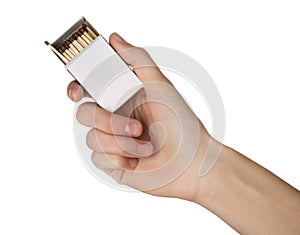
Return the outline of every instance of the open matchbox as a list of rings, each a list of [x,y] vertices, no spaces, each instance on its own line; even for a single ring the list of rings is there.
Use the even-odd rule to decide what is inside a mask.
[[[114,112],[120,107],[143,87],[143,85],[130,68],[109,44],[94,28],[83,16],[82,18],[73,25],[52,44],[45,42],[65,65],[65,67],[71,74],[84,88],[95,101],[99,105],[106,110],[110,112]]]

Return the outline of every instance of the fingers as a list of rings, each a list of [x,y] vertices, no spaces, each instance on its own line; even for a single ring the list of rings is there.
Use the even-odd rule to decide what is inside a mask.
[[[138,163],[138,159],[134,158],[129,158],[121,157],[117,155],[100,153],[94,151],[92,154],[91,160],[96,167],[104,171],[110,175],[111,171],[124,169],[134,170]]]
[[[129,136],[137,137],[141,135],[143,131],[143,127],[141,123],[137,120],[132,118],[129,118],[115,114],[110,113],[102,109],[94,103],[87,102],[79,106],[77,113],[77,120],[82,124],[86,126],[95,128],[101,131],[109,134]]]
[[[82,98],[87,97],[91,97],[88,94],[77,81],[73,81],[68,85],[67,92],[68,96],[72,101],[77,102],[81,100]]]
[[[134,71],[142,82],[156,81],[165,82],[169,83],[169,82],[159,69],[146,51],[142,48],[135,47],[124,40],[121,36],[116,33],[110,35],[109,41],[111,45],[119,54],[124,60],[128,64],[134,68]]]
[[[104,152],[104,153],[116,155],[129,158],[140,158],[150,156],[153,152],[153,147],[151,143],[147,141],[141,140],[133,139],[129,137],[121,136],[115,136],[108,134],[102,132],[96,129],[93,129],[88,133],[86,142],[89,148],[97,152]]]

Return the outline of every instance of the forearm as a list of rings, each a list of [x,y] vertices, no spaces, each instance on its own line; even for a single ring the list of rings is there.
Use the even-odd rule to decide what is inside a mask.
[[[300,195],[299,191],[295,189],[267,170],[234,150],[224,146],[221,155],[213,169],[205,176],[201,180],[201,186],[205,181],[205,195],[202,191],[196,198],[196,202],[211,211],[240,233],[245,234],[300,234]]]
[[[196,125],[197,118],[170,84],[166,78],[155,65],[146,52],[129,44],[116,34],[111,34],[110,43],[114,48],[131,67],[135,68],[134,71],[142,82],[146,85],[142,97],[143,102],[135,111],[131,119],[139,128],[132,132],[124,118],[120,115],[112,115],[94,104],[84,104],[79,107],[77,113],[77,119],[81,124],[94,128],[87,136],[87,144],[93,151],[92,162],[100,169],[106,172],[117,181],[154,195],[180,198],[193,201],[205,207],[221,218],[240,233],[247,234],[300,234],[300,193],[296,190],[268,171],[230,148],[224,147],[216,164],[205,176],[199,178],[199,168],[211,139],[202,124]],[[165,180],[159,174],[143,177],[139,174],[131,174],[135,172],[150,172],[154,169],[163,169],[166,164],[173,162],[174,154],[184,141],[194,143],[196,137],[198,142],[198,136],[200,136],[199,151],[197,155],[193,160],[189,166],[182,164],[173,164],[174,178]],[[167,135],[166,141],[159,150],[154,153],[152,145],[143,134],[155,122],[163,125]],[[69,88],[68,94],[72,100],[79,101],[84,94],[83,90],[78,91],[79,83],[73,83]],[[129,102],[121,107],[127,115],[129,110],[139,102]],[[135,143],[139,141],[140,146],[148,145],[148,151],[142,151]],[[123,148],[115,138],[116,133],[122,138]],[[165,100],[170,101],[174,106],[166,106]],[[153,153],[151,156],[146,157],[145,153]],[[182,119],[187,122],[184,129],[183,124]],[[123,151],[128,148],[136,151]],[[195,132],[200,128],[200,135]],[[168,170],[162,173],[168,175]],[[152,66],[139,66],[143,64]],[[131,141],[134,136],[136,141]],[[183,129],[188,132],[182,133]]]

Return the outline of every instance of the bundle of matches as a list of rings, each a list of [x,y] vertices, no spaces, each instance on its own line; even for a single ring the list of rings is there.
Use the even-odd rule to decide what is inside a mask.
[[[67,37],[64,41],[60,43],[57,48],[52,45],[47,41],[45,41],[45,44],[50,47],[53,52],[65,63],[63,64],[67,64],[79,54],[90,44],[97,38],[97,34],[89,27],[85,24],[82,24],[80,28],[75,31],[74,33]]]

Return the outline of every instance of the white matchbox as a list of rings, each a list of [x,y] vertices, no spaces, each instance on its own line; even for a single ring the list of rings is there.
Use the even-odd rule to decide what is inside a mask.
[[[143,85],[128,65],[123,60],[119,55],[109,44],[92,26],[85,18],[82,18],[77,22],[51,45],[58,50],[59,45],[77,30],[83,23],[93,30],[97,36],[94,40],[69,62],[64,66],[70,73],[84,88],[99,106],[110,112],[114,112],[118,109],[141,89]]]

